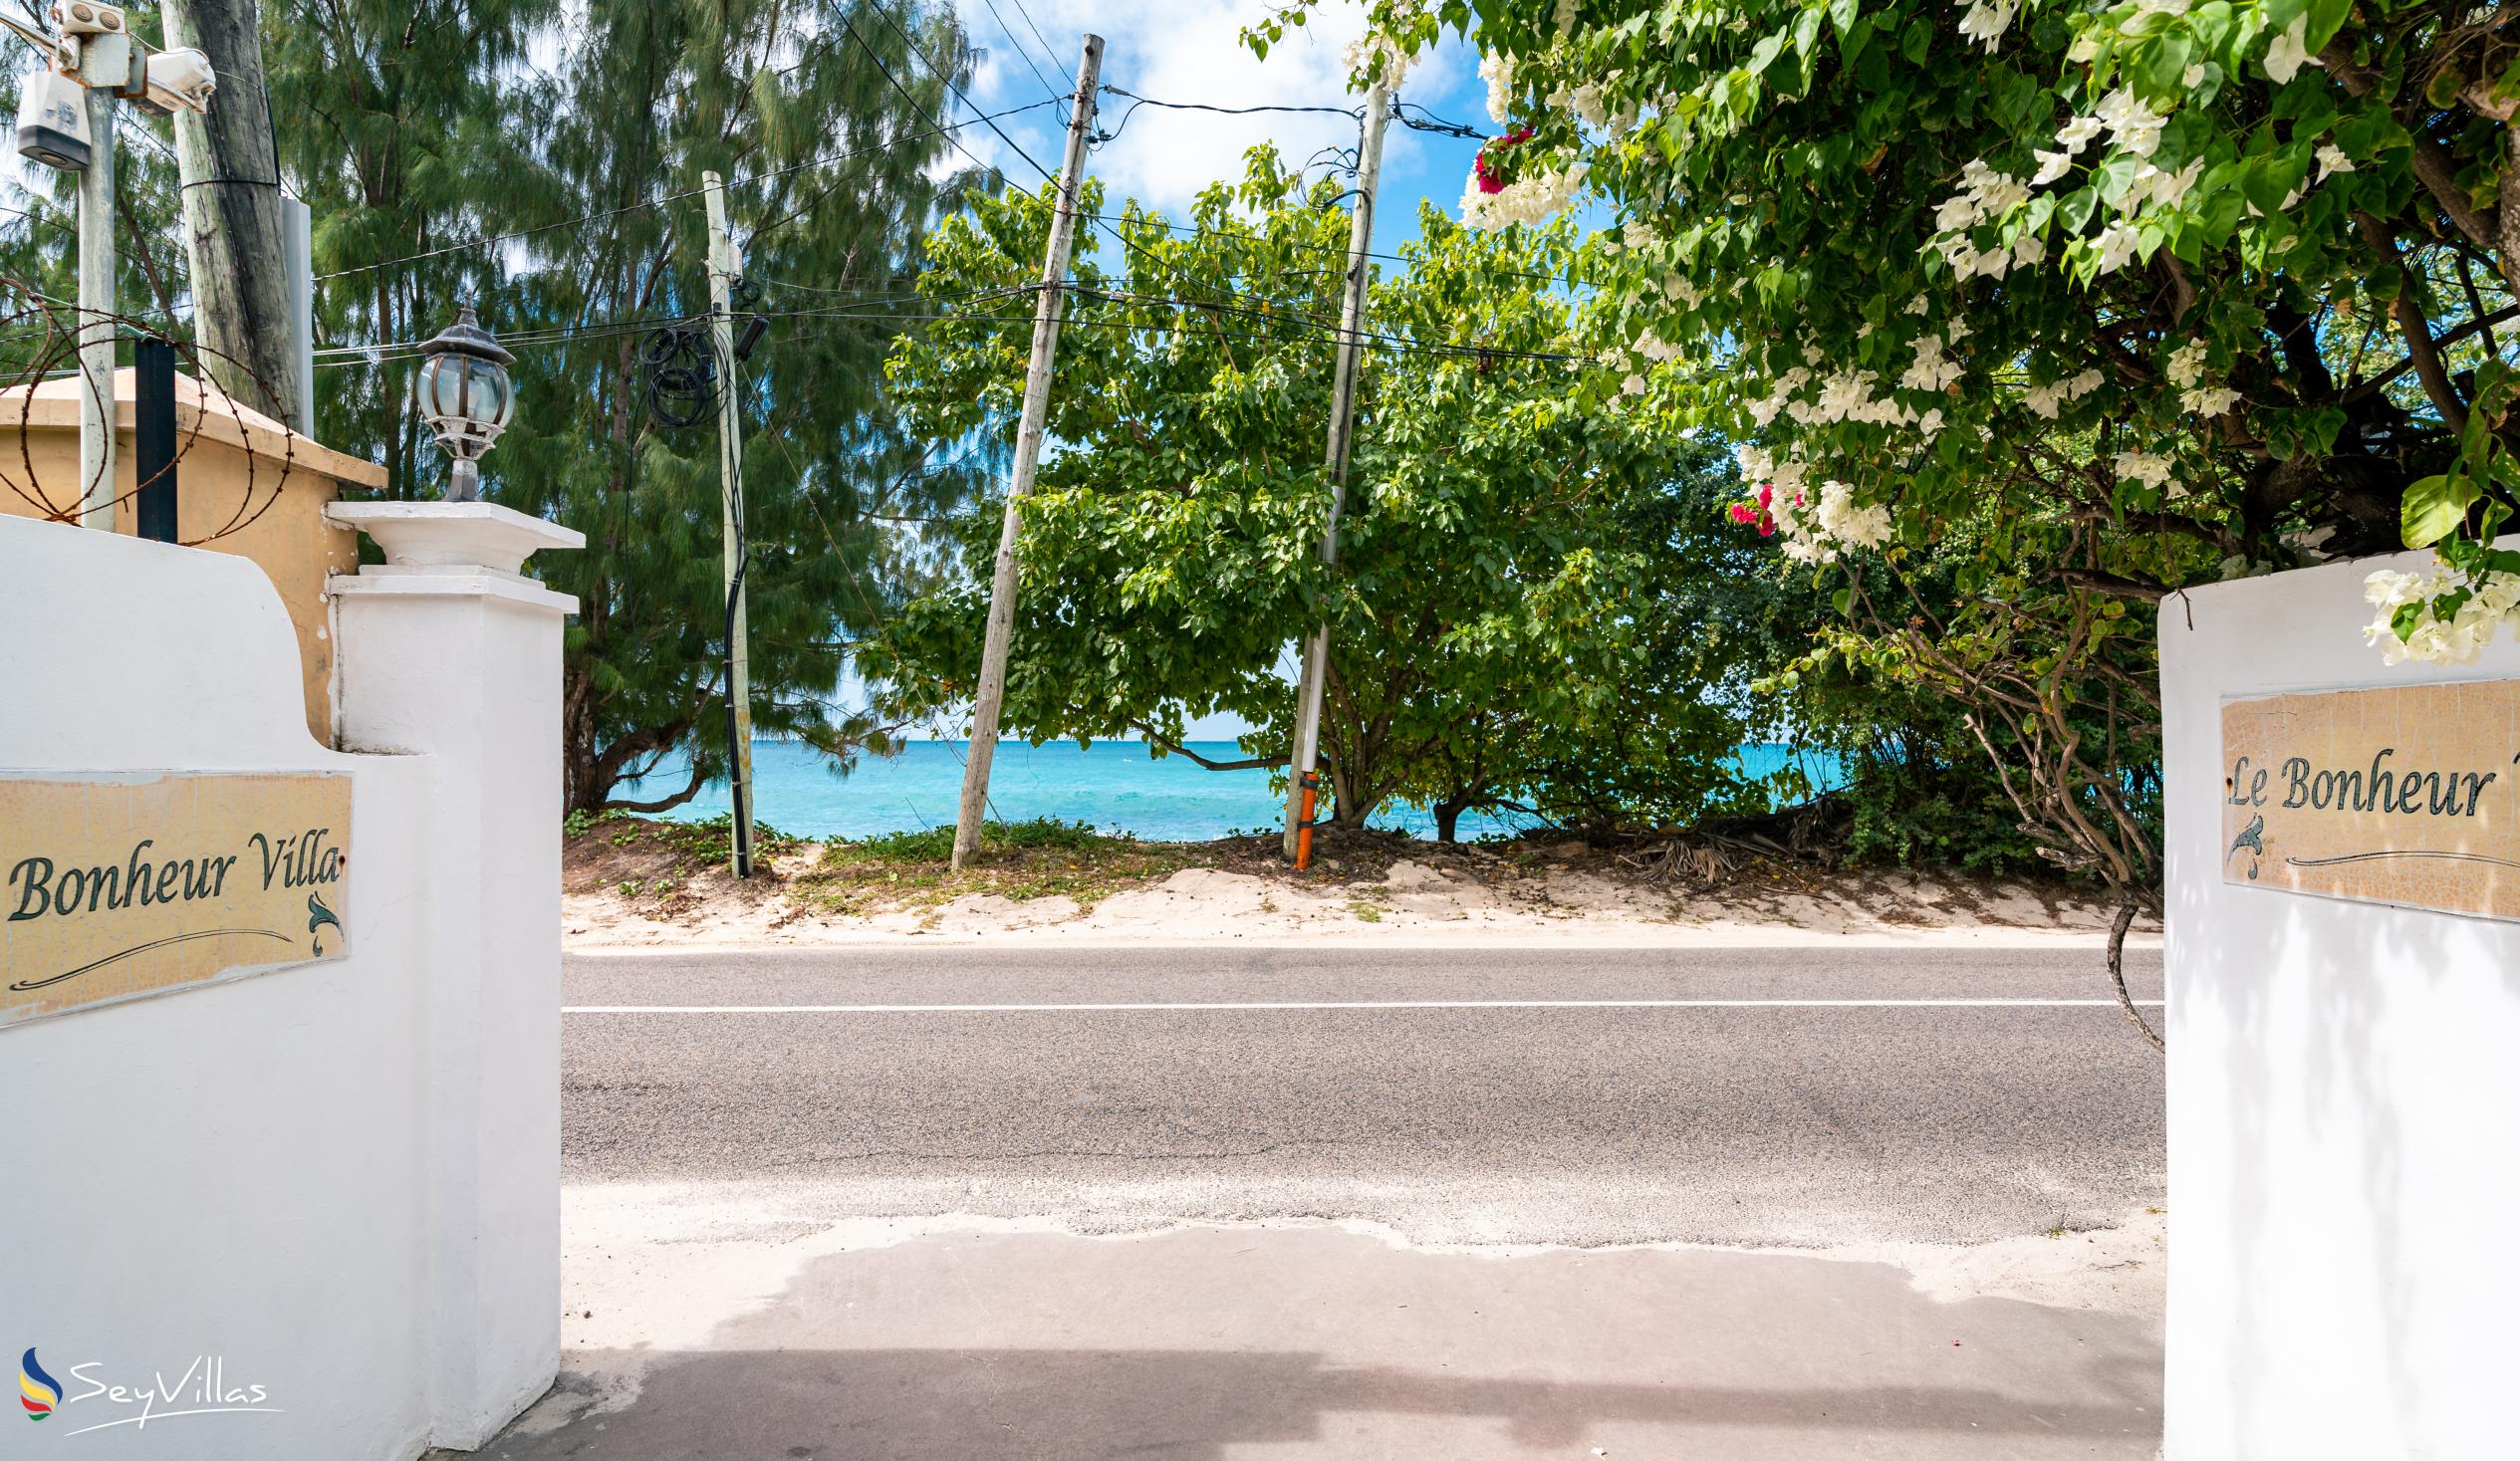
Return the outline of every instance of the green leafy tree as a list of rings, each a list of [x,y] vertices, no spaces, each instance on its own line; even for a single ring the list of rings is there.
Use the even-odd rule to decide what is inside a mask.
[[[1489,145],[1463,207],[1473,220],[1507,223],[1595,197],[1619,217],[1589,318],[1673,416],[1740,441],[1749,515],[1792,557],[1837,575],[1836,609],[1870,655],[1967,703],[1996,755],[2035,761],[2018,806],[2050,855],[2149,897],[2154,835],[2131,797],[2144,782],[2152,666],[2143,604],[2202,579],[2445,539],[2451,576],[2376,583],[2386,641],[2427,656],[2467,654],[2520,595],[2474,541],[2497,527],[2511,435],[2503,334],[2520,274],[2509,122],[2516,47],[2509,17],[2431,5],[2161,0],[2111,6],[1980,0],[1963,10],[1912,3],[1380,0],[1369,67],[1414,50],[1448,27],[1477,38],[1495,117],[1516,129]],[[1915,612],[1894,586],[1930,556],[1957,596],[1957,618]]]
[[[1103,262],[1104,239],[1082,234],[1048,428],[1058,445],[1024,509],[1024,586],[1008,679],[1007,725],[1038,740],[1137,734],[1178,753],[1188,717],[1231,711],[1256,725],[1236,766],[1285,766],[1295,705],[1283,666],[1305,627],[1326,614],[1332,628],[1322,737],[1333,821],[1355,827],[1395,797],[1431,806],[1446,837],[1464,810],[1518,808],[1590,821],[1656,815],[1728,792],[1735,726],[1670,659],[1654,552],[1623,531],[1664,478],[1669,442],[1638,429],[1627,412],[1574,406],[1570,386],[1595,367],[1567,357],[1572,306],[1552,285],[1575,255],[1572,227],[1480,236],[1429,212],[1403,269],[1373,282],[1354,455],[1337,570],[1316,561],[1330,493],[1321,465],[1347,221],[1327,180],[1311,188],[1260,148],[1239,185],[1210,187],[1178,229],[1131,205],[1113,227],[1119,258]],[[956,439],[1011,415],[1024,377],[1027,300],[1052,205],[1047,190],[982,200],[935,232],[921,286],[946,315],[899,344],[890,366],[900,398],[930,434]],[[985,585],[961,579],[909,607],[865,661],[901,715],[935,715],[958,706],[975,680]],[[996,516],[969,518],[960,541],[967,561],[986,562]],[[1649,762],[1650,778],[1607,774]]]

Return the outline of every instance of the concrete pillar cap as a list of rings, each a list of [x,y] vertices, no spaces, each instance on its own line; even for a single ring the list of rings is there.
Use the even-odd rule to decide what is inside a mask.
[[[370,502],[332,504],[324,510],[327,521],[364,532],[377,542],[391,566],[403,568],[478,567],[513,576],[533,552],[549,549],[579,549],[585,545],[584,533],[498,505],[480,502]]]

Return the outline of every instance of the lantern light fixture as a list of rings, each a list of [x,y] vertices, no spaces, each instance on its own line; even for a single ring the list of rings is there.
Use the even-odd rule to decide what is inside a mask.
[[[422,416],[453,463],[452,479],[445,494],[446,501],[467,502],[480,500],[478,461],[513,419],[514,397],[508,368],[515,357],[478,324],[473,304],[466,302],[460,308],[458,319],[422,346],[423,361],[415,384],[415,397]]]

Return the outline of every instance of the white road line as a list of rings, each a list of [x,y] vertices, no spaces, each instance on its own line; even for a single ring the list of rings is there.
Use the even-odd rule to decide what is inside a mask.
[[[696,1015],[727,1014],[929,1014],[1124,1012],[1229,1012],[1252,1011],[1779,1008],[1800,1009],[1972,1008],[2117,1008],[2114,999],[1970,998],[1921,998],[1913,999],[1702,999],[1342,1001],[1218,1003],[860,1004],[854,1005],[564,1005],[562,1013],[588,1015],[617,1014]],[[2156,1008],[2164,1003],[2159,1000],[2137,1000],[2136,1005]]]

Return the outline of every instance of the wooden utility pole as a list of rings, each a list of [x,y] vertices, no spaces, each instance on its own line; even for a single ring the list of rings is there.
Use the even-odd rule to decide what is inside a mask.
[[[1014,462],[997,551],[965,775],[952,852],[952,865],[958,869],[977,849],[986,808],[993,754],[998,734],[1019,574],[1020,503],[1034,485],[1045,426],[1051,371],[1063,311],[1063,284],[1072,251],[1087,135],[1095,115],[1103,39],[1086,35],[1059,184],[1059,201],[1052,222],[1040,289]]]
[[[732,324],[733,291],[743,265],[729,234],[722,179],[714,170],[702,173],[708,232],[707,266],[711,296],[711,327],[719,409],[725,594],[725,673],[730,806],[732,816],[731,870],[740,879],[752,872],[753,810],[745,569],[747,564],[746,519],[742,478],[743,412]]]
[[[1352,216],[1351,242],[1325,462],[1333,493],[1320,553],[1325,569],[1337,565],[1340,521],[1352,445],[1354,398],[1364,341],[1361,332],[1366,301],[1374,211],[1386,125],[1391,109],[1387,88],[1378,80],[1368,94],[1360,147],[1357,197]],[[1307,639],[1299,687],[1299,714],[1291,760],[1288,811],[1283,852],[1301,869],[1309,864],[1317,792],[1318,731],[1324,696],[1329,625],[1326,618]]]
[[[218,104],[202,114],[178,113],[174,123],[196,334],[206,374],[235,399],[311,435],[315,424],[305,417],[309,398],[293,322],[293,290],[300,283],[290,277],[277,158],[259,46],[259,0],[163,0],[162,15],[167,46],[199,48],[218,77]]]

